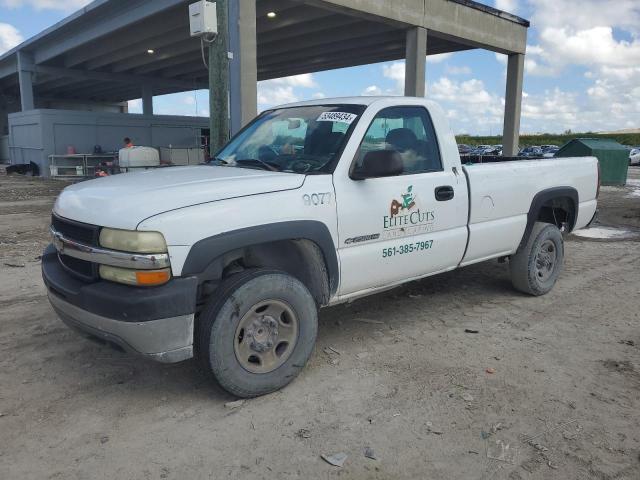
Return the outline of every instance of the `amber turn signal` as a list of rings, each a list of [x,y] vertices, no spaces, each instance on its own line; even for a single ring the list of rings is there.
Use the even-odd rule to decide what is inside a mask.
[[[171,278],[171,268],[159,270],[140,271],[109,266],[105,265],[101,265],[99,269],[100,276],[105,280],[136,286],[157,286],[167,283]]]
[[[163,284],[168,282],[170,278],[170,272],[167,268],[166,270],[150,271],[136,271],[136,278],[138,285],[145,286],[154,286]]]

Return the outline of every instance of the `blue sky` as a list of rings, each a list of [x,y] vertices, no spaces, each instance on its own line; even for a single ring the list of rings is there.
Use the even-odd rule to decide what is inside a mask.
[[[488,4],[531,20],[533,26],[529,29],[521,132],[608,131],[640,127],[640,0],[483,0]],[[480,49],[427,58],[427,96],[441,104],[447,113],[455,133],[500,134],[502,129],[506,60],[504,56]],[[261,109],[282,103],[313,98],[370,94],[401,94],[404,77],[404,62],[388,62],[267,81],[259,84],[258,100]],[[85,0],[0,0],[0,52],[48,27],[89,1]],[[208,115],[208,96],[206,91],[197,91],[154,98],[155,113],[193,115]],[[138,99],[130,102],[130,111],[139,112],[141,107]]]

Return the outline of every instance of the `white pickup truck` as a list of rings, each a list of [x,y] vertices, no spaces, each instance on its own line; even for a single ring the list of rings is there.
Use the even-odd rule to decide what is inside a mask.
[[[514,287],[527,294],[542,295],[552,289],[561,271],[564,254],[562,234],[588,225],[595,215],[599,185],[599,165],[594,157],[506,161],[487,164],[462,165],[454,138],[441,108],[422,98],[370,97],[313,100],[265,111],[222,148],[211,165],[158,169],[97,179],[65,188],[54,205],[51,229],[53,241],[43,255],[43,276],[53,308],[67,324],[99,339],[162,362],[178,362],[195,356],[226,390],[242,398],[261,395],[283,387],[296,376],[308,360],[316,340],[318,308],[344,302],[420,278],[491,259],[508,259]]]

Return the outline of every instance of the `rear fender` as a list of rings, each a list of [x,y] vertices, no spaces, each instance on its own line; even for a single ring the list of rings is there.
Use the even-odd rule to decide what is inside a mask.
[[[579,202],[579,195],[575,188],[568,186],[556,187],[543,190],[535,195],[532,201],[527,217],[527,223],[523,237],[517,249],[518,253],[526,245],[534,225],[539,218],[542,208],[549,202],[555,199],[566,198],[572,203],[573,209],[573,214],[571,218],[571,222],[568,226],[568,230],[572,231],[575,225],[576,220],[578,216]]]

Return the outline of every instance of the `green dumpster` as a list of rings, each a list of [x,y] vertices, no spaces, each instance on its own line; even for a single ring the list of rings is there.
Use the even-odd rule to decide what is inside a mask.
[[[601,175],[601,185],[625,185],[627,180],[627,173],[629,161],[629,156],[628,149],[617,142],[609,139],[589,138],[573,139],[559,149],[555,156],[560,157],[593,156],[599,160]]]

